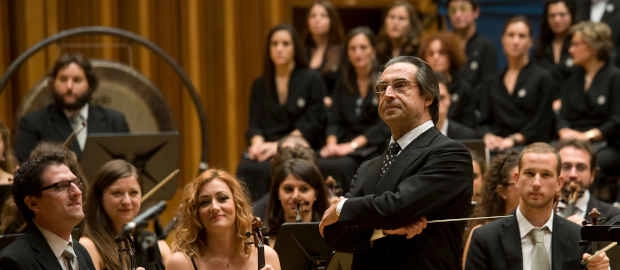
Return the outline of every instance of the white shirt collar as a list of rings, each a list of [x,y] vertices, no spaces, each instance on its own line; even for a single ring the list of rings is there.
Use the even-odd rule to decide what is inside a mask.
[[[72,242],[72,238],[70,234],[69,238],[69,241],[66,240],[62,238],[56,234],[48,230],[47,230],[35,223],[34,223],[40,231],[46,240],[56,258],[60,258],[64,250],[67,245]]]
[[[79,111],[79,116],[85,121],[87,121],[88,117],[89,104],[87,102]],[[71,120],[72,115],[71,114],[69,111],[65,110],[64,111],[64,112],[67,117],[67,118]]]
[[[443,126],[440,128],[440,132],[445,136],[448,136],[448,131],[449,119],[445,118]]]
[[[604,14],[609,7],[607,5],[608,0],[593,0],[591,4],[590,13],[590,20],[594,22],[600,22]],[[613,10],[613,5],[611,9]]]
[[[529,232],[534,228],[538,228],[537,227],[531,224],[529,220],[524,216],[520,210],[519,206],[516,211],[516,216],[519,228],[520,236],[521,239],[528,237]],[[551,231],[552,233],[553,223],[553,212],[552,210],[548,219],[544,225],[539,228],[542,228],[547,227],[550,233]]]
[[[584,193],[577,201],[575,205],[578,209],[582,211],[584,217],[589,213],[585,212],[587,211],[588,202],[589,202],[591,194],[590,194],[589,190],[585,189]]]
[[[590,191],[586,189],[581,197],[576,201],[575,206],[579,211],[580,216],[584,218],[586,217],[587,213],[588,202],[589,202],[591,196]],[[566,207],[566,205],[564,202],[560,201],[557,206],[561,209]]]
[[[423,133],[434,126],[433,121],[429,120],[411,130],[402,136],[397,140],[396,141],[402,149],[405,149],[409,144]],[[392,137],[391,136],[390,143],[394,142],[394,138]]]

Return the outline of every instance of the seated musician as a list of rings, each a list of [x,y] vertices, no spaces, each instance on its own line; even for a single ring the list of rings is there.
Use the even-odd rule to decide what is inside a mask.
[[[142,186],[139,180],[137,170],[133,165],[123,160],[111,160],[104,164],[89,187],[87,199],[85,225],[83,236],[79,241],[87,250],[90,255],[97,270],[104,269],[122,269],[130,265],[128,256],[123,256],[123,262],[119,257],[119,246],[115,239],[120,233],[124,225],[134,219],[140,211],[142,199]],[[134,237],[135,259],[136,265],[151,270],[164,269],[165,261],[170,255],[170,249],[164,240],[157,241],[157,245],[150,247],[144,248],[139,244],[141,240],[150,237],[155,237],[152,233],[144,231]]]
[[[553,147],[545,143],[534,143],[524,148],[519,157],[518,171],[513,178],[519,190],[520,198],[519,205],[513,216],[500,219],[484,225],[473,232],[470,248],[467,256],[465,269],[581,269],[582,258],[588,260],[587,269],[609,269],[609,260],[604,252],[594,256],[589,255],[579,244],[581,237],[579,226],[555,214],[553,209],[555,196],[560,190],[564,181],[560,174],[560,157]]]
[[[31,159],[22,164],[16,173],[13,185],[12,194],[19,210],[26,220],[28,224],[23,236],[17,239],[0,251],[0,269],[79,269],[84,270],[95,269],[88,253],[71,235],[72,229],[83,220],[84,216],[82,200],[83,181],[70,170],[63,155],[49,154],[37,158]]]
[[[40,110],[29,113],[20,119],[17,130],[15,150],[17,156],[20,161],[24,161],[35,147],[42,141],[63,142],[75,131],[75,140],[67,146],[80,157],[85,145],[87,134],[96,133],[103,133],[130,132],[124,115],[117,111],[94,104],[90,100],[99,83],[90,61],[80,54],[63,54],[56,62],[49,75],[48,88],[55,102]]]
[[[323,181],[323,177],[313,160],[305,158],[298,158],[293,156],[304,156],[294,152],[304,151],[300,148],[288,148],[282,150],[272,164],[272,182],[268,205],[267,216],[267,223],[269,228],[270,244],[275,246],[275,237],[284,222],[303,222],[320,221],[322,214],[329,206],[328,195],[328,191]],[[286,156],[292,157],[294,158],[286,158]]]
[[[264,246],[264,254],[254,245],[247,244],[251,239],[246,233],[252,231],[252,211],[247,192],[237,179],[228,173],[220,170],[210,169],[201,174],[191,183],[187,184],[179,210],[179,221],[175,236],[173,247],[174,252],[166,263],[166,269],[198,269],[202,270],[213,269],[258,269],[259,256],[262,255],[266,264],[262,270],[279,270],[280,266],[277,253],[268,246]]]

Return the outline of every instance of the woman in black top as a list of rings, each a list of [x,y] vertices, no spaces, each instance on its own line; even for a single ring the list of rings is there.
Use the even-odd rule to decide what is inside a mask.
[[[104,164],[99,171],[94,181],[88,189],[85,220],[85,228],[80,242],[87,250],[97,270],[108,269],[123,269],[129,266],[129,253],[124,254],[122,263],[119,258],[119,247],[115,239],[119,234],[125,224],[133,220],[140,211],[142,199],[142,187],[138,177],[137,169],[131,164],[123,160],[113,160]],[[137,240],[146,237],[156,237],[151,233],[146,232],[135,236],[134,240],[136,266],[144,267],[146,269],[164,269],[165,262],[170,255],[170,250],[165,241],[160,240],[151,247],[144,248]]]
[[[307,16],[307,28],[306,32],[303,36],[303,42],[305,46],[309,61],[309,68],[319,71],[327,89],[327,95],[331,96],[335,83],[337,79],[340,66],[342,50],[341,44],[344,34],[339,15],[337,11],[331,2],[324,0],[317,0],[311,7]]]
[[[507,60],[508,66],[500,76],[491,82],[483,93],[480,106],[481,112],[481,121],[480,132],[483,136],[486,147],[492,150],[504,150],[517,145],[538,141],[549,141],[553,132],[552,126],[553,116],[551,105],[554,86],[551,76],[547,71],[530,62],[528,50],[532,47],[532,32],[527,18],[519,15],[508,20],[502,36],[502,44]]]
[[[558,134],[560,139],[570,139],[587,140],[594,143],[594,147],[599,149],[603,146],[599,142],[607,141],[608,147],[598,151],[599,165],[604,173],[617,174],[620,157],[620,135],[620,92],[620,70],[610,63],[610,56],[613,46],[611,40],[611,29],[604,23],[582,22],[571,28],[572,38],[570,50],[574,63],[578,67],[576,71],[563,85],[562,106],[558,122]]]
[[[377,109],[378,100],[373,91],[374,85],[378,77],[374,46],[374,35],[368,27],[357,27],[350,31],[345,42],[347,56],[343,61],[342,73],[333,97],[334,103],[328,110],[328,121],[326,145],[321,149],[320,154],[319,166],[325,174],[333,176],[341,185],[344,191],[348,191],[348,185],[360,162],[380,150],[387,140],[389,135],[387,127],[379,117]]]
[[[429,35],[423,39],[420,48],[419,54],[431,67],[436,72],[443,74],[448,82],[447,87],[450,92],[451,104],[448,116],[449,119],[472,128],[476,126],[477,119],[476,112],[478,105],[478,94],[462,76],[462,66],[466,63],[466,58],[462,42],[455,33],[448,32],[441,32]]]
[[[325,110],[322,102],[325,92],[325,88],[318,72],[307,68],[307,64],[299,38],[292,26],[284,24],[272,28],[268,35],[265,60],[265,67],[263,75],[254,81],[250,97],[249,126],[247,137],[250,143],[247,153],[241,161],[236,174],[248,184],[254,199],[267,192],[269,179],[268,164],[267,160],[276,153],[278,140],[288,135],[302,136],[315,148],[320,147],[324,132]]]
[[[415,56],[418,49],[422,32],[422,27],[421,22],[417,15],[413,6],[407,1],[396,1],[388,10],[384,20],[384,24],[379,33],[377,39],[376,53],[379,65],[383,65],[390,59],[394,57],[404,55]]]
[[[568,51],[569,49],[571,37],[570,32],[570,28],[574,21],[575,15],[575,8],[572,1],[564,0],[546,0],[543,15],[541,22],[540,35],[535,51],[535,59],[537,64],[549,71],[557,83],[561,83],[569,77],[573,69],[573,60]],[[560,95],[559,91],[554,94],[554,101],[553,105],[554,111],[558,111],[560,107]]]

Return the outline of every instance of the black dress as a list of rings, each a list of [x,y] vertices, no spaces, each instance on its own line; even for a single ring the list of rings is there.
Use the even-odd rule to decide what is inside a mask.
[[[519,132],[525,137],[525,143],[540,141],[550,142],[553,134],[552,94],[556,87],[549,73],[535,64],[530,62],[521,69],[515,84],[513,93],[510,95],[504,84],[503,79],[506,71],[491,81],[483,94],[481,101],[481,117],[480,134],[491,133],[503,137]]]
[[[374,94],[374,90],[370,86],[365,97],[361,97],[357,84],[354,84],[355,89],[349,90],[341,79],[336,85],[333,97],[333,104],[328,110],[328,115],[327,136],[333,135],[336,136],[339,142],[348,142],[360,135],[364,135],[367,140],[367,145],[344,157],[322,158],[318,160],[318,164],[321,170],[324,175],[334,177],[341,186],[344,192],[348,191],[350,182],[360,163],[367,159],[372,157],[377,154],[382,152],[390,133],[388,128],[378,115],[378,98]]]
[[[479,94],[477,90],[472,88],[470,84],[460,76],[455,76],[448,87],[448,91],[450,92],[451,104],[448,114],[448,118],[454,121],[456,121],[470,128],[475,128],[478,121],[477,111],[479,104]]]
[[[565,81],[573,73],[576,68],[573,64],[573,60],[568,50],[570,46],[571,38],[572,37],[568,36],[564,40],[562,45],[560,57],[559,62],[555,64],[554,59],[552,45],[547,43],[542,50],[542,55],[535,57],[536,64],[545,69],[551,74],[555,82],[559,85]],[[561,89],[557,87],[557,91],[553,95],[553,100],[557,99],[561,97]]]
[[[604,174],[616,176],[620,176],[620,132],[620,69],[611,64],[606,63],[597,73],[593,79],[589,89],[584,90],[585,70],[581,68],[577,68],[576,72],[563,84],[562,107],[558,119],[558,130],[562,128],[568,128],[577,130],[583,132],[597,127],[602,133],[607,142],[607,146],[600,149],[597,154],[598,160],[598,164]]]
[[[324,54],[323,59],[320,66],[316,69],[320,74],[323,81],[326,87],[326,96],[332,96],[337,80],[338,80],[341,61],[343,51],[342,46],[338,45],[329,45]],[[311,50],[307,50],[308,52],[308,59],[312,57]]]
[[[485,82],[493,78],[497,73],[497,50],[491,41],[475,32],[475,34],[466,42],[466,55],[468,60],[465,67],[465,72],[462,74],[465,80],[470,84],[472,88],[477,89]]]
[[[165,269],[159,247],[157,242],[150,246],[146,245],[144,246],[140,243],[145,243],[153,240],[153,239],[157,240],[157,237],[151,232],[146,231],[142,231],[134,240],[135,254],[135,261],[137,266],[143,267],[147,270],[163,270]]]
[[[292,71],[288,87],[288,95],[285,104],[279,104],[276,89],[266,89],[265,78],[261,77],[254,81],[250,101],[249,128],[246,135],[249,141],[254,135],[262,135],[266,141],[276,141],[286,136],[297,128],[314,149],[318,149],[324,140],[324,127],[326,120],[326,115],[323,100],[325,93],[325,87],[317,71],[306,68],[297,68]],[[254,200],[258,199],[264,194],[268,192],[270,180],[269,171],[269,161],[259,162],[251,160],[244,156],[239,163],[237,170],[237,176],[245,182]]]

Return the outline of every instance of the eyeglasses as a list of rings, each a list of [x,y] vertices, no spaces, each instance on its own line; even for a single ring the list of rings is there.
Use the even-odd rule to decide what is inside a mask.
[[[80,180],[76,178],[76,179],[61,181],[41,188],[40,191],[49,190],[47,189],[52,189],[56,192],[67,192],[71,189],[71,185],[73,184],[77,186],[80,190],[83,190],[84,186],[81,180]]]
[[[415,85],[415,83],[411,81],[404,79],[397,79],[391,82],[389,82],[381,81],[376,83],[375,90],[375,94],[378,96],[383,96],[386,92],[390,85],[392,89],[395,93],[399,94],[403,94],[407,92],[411,87]]]

